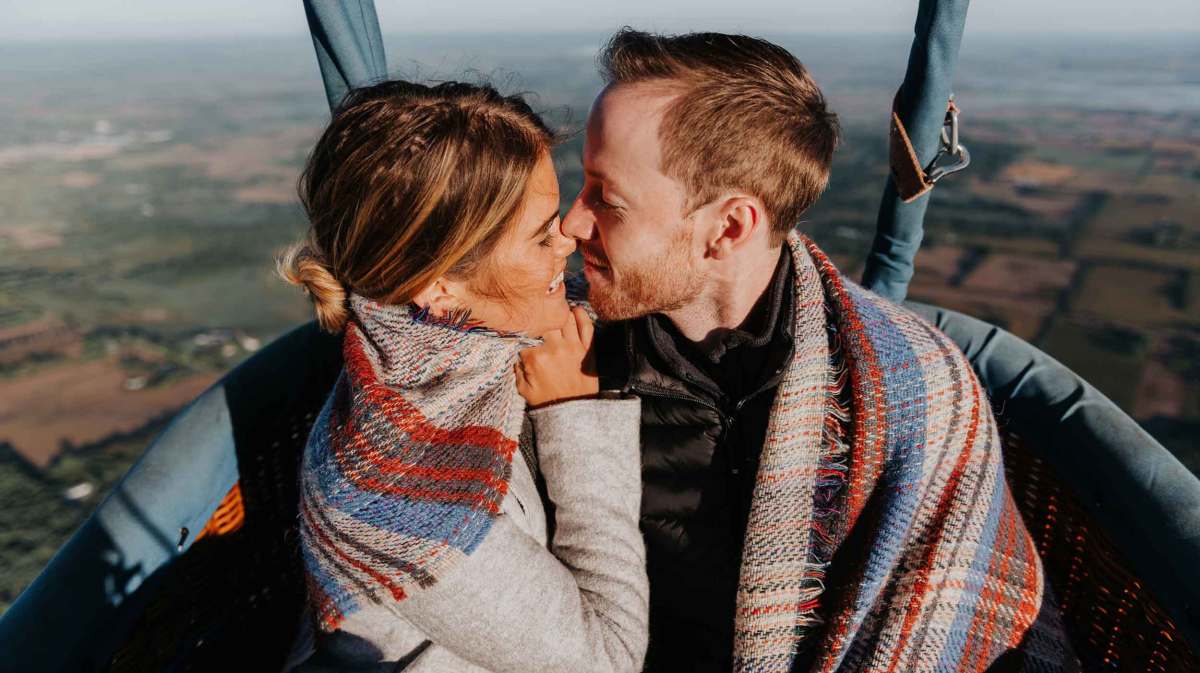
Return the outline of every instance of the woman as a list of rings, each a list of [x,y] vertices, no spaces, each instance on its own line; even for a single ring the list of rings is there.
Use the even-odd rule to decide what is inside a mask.
[[[575,243],[560,232],[558,187],[549,153],[554,135],[519,97],[503,97],[490,87],[450,83],[429,87],[395,80],[350,93],[315,147],[301,181],[301,195],[312,226],[309,238],[280,258],[281,273],[309,292],[322,328],[344,332],[345,367],[309,437],[301,469],[301,546],[308,577],[311,636],[297,643],[294,670],[529,671],[638,671],[647,645],[647,589],[642,541],[637,526],[640,491],[637,399],[598,399],[598,380],[584,369],[593,327],[583,309],[568,307],[562,273]],[[555,514],[549,527],[532,466],[538,463]]]

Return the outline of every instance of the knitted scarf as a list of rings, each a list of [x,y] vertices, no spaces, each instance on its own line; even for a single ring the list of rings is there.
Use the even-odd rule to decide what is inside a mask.
[[[769,421],[746,532],[735,617],[734,669],[738,671],[791,671],[801,650],[810,655],[813,671],[978,671],[1018,644],[1025,662],[1037,670],[1057,670],[1064,659],[1055,615],[1042,612],[1044,589],[1041,562],[1007,487],[1002,469],[1001,442],[986,394],[956,344],[916,315],[846,280],[813,242],[794,233],[789,239],[796,270],[795,354],[780,384]],[[848,372],[848,393],[840,403],[837,393],[845,373],[830,365],[842,359]]]
[[[311,608],[322,631],[335,631],[345,618],[368,602],[400,601],[415,588],[433,585],[484,539],[505,498],[526,406],[516,390],[513,366],[521,349],[538,342],[517,336],[497,334],[451,320],[432,319],[407,306],[383,305],[352,294],[352,318],[345,331],[343,346],[344,367],[310,434],[302,461],[299,529]]]

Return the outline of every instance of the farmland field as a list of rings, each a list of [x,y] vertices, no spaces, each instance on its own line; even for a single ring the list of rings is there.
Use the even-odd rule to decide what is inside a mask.
[[[272,256],[307,227],[295,193],[296,177],[328,114],[308,37],[237,42],[0,44],[0,279],[0,611],[11,602],[177,409],[230,368],[311,315],[304,296],[273,277]],[[910,298],[966,312],[1004,327],[1058,358],[1119,404],[1192,469],[1200,471],[1200,86],[1200,45],[1188,38],[1165,37],[1155,43],[992,37],[965,41],[955,86],[973,166],[939,184],[932,198]],[[827,94],[845,129],[829,190],[799,224],[856,280],[870,242],[885,176],[887,110],[904,68],[909,36],[773,36],[801,57]],[[593,58],[605,35],[393,36],[387,51],[396,77],[490,79],[507,92],[531,92],[530,101],[568,137],[555,154],[565,206],[575,195],[582,180],[580,128],[598,84]]]

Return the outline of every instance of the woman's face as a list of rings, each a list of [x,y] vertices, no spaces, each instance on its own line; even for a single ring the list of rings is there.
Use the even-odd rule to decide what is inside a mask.
[[[569,316],[563,279],[567,258],[577,248],[574,239],[564,236],[560,227],[558,180],[549,154],[545,154],[533,171],[526,192],[520,220],[505,233],[483,265],[478,278],[458,288],[459,300],[470,309],[472,318],[493,329],[538,337],[561,327]]]

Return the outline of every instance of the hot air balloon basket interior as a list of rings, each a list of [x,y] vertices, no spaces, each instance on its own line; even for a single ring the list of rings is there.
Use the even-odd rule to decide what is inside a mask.
[[[1053,589],[1072,646],[1086,671],[1172,672],[1200,671],[1200,660],[1174,624],[1132,570],[1110,538],[1027,442],[1004,418],[1000,418],[1005,448],[1004,458],[1007,477],[1015,499],[1044,564],[1047,580]]]
[[[259,451],[243,451],[239,442],[239,481],[232,487],[193,544],[169,565],[126,641],[115,652],[109,670],[116,672],[246,670],[265,671],[281,669],[297,630],[305,596],[296,524],[298,493],[296,478],[299,458],[321,400],[312,401],[312,408],[299,413],[250,445]]]
[[[283,665],[298,626],[304,597],[304,585],[297,544],[297,463],[320,400],[311,400],[312,406],[275,429],[276,435],[259,437],[260,451],[239,455],[240,477],[191,548],[172,563],[129,637],[112,658],[110,671],[209,671],[237,662],[242,670],[277,670]],[[1200,670],[1200,662],[1179,631],[1131,570],[1112,540],[1003,417],[1007,479],[1041,556],[1073,646],[1086,670],[1176,672]]]

